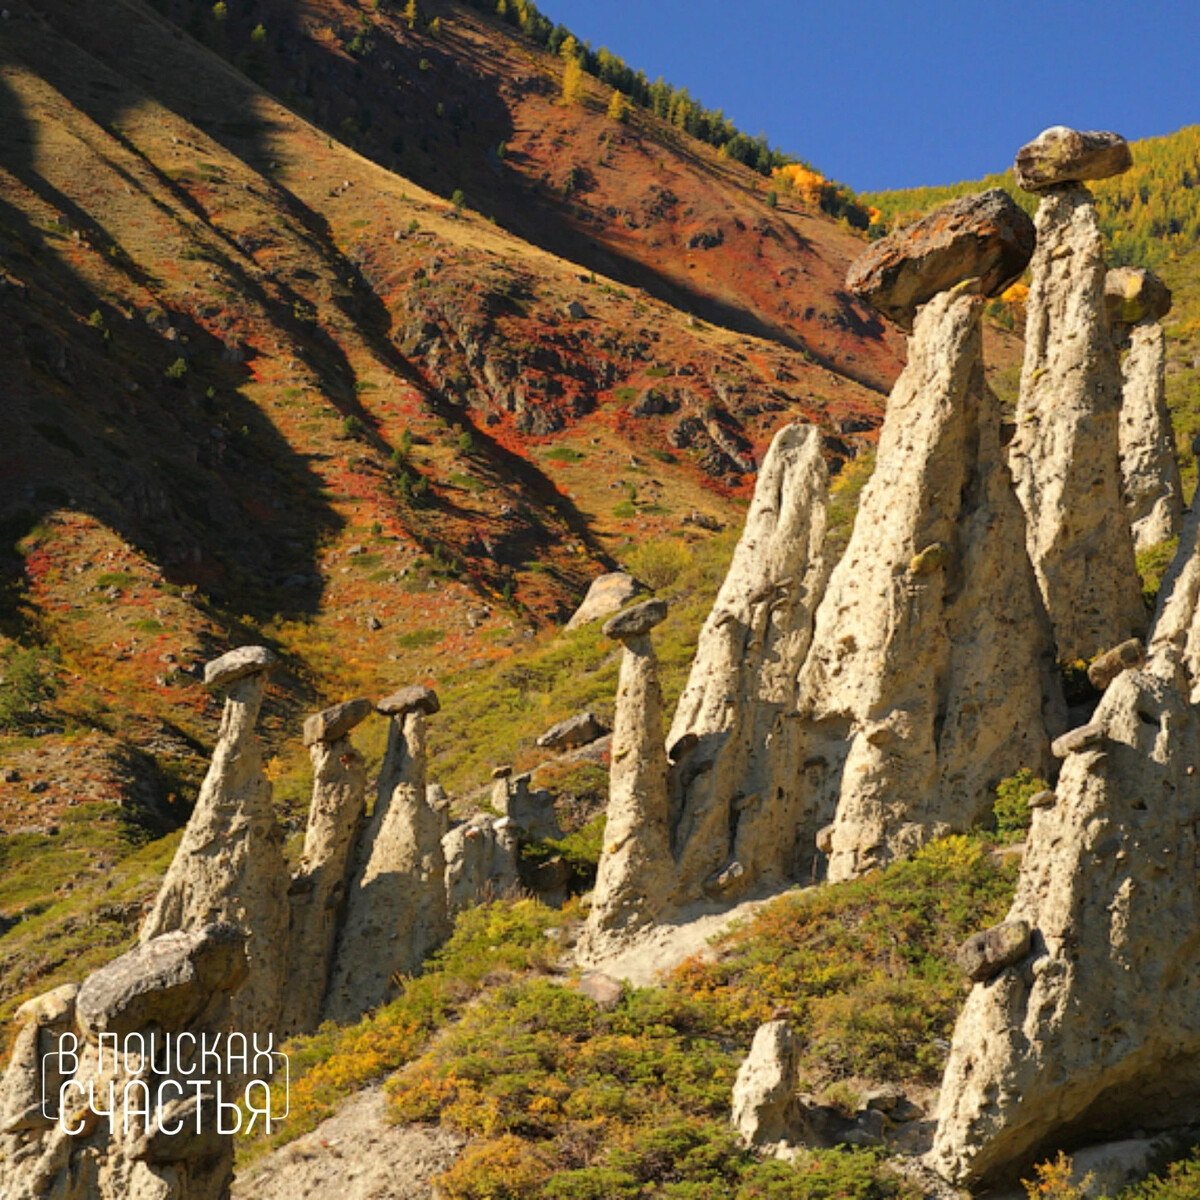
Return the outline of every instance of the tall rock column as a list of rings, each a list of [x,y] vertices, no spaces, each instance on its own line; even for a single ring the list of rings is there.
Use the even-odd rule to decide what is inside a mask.
[[[662,731],[662,703],[656,658],[649,634],[667,616],[666,602],[651,599],[615,616],[604,625],[605,635],[623,643],[611,752],[610,788],[604,842],[591,909],[577,952],[580,963],[594,961],[621,944],[622,939],[653,922],[666,908],[676,884],[668,821],[667,760]]]
[[[250,976],[234,1000],[234,1027],[247,1033],[274,1033],[280,1017],[287,964],[289,874],[282,851],[283,834],[274,817],[271,784],[264,774],[260,750],[254,731],[266,686],[266,674],[276,660],[266,647],[240,647],[206,665],[205,684],[228,689],[213,759],[180,844],[140,935],[143,943],[174,930],[195,930],[218,921],[237,924],[248,934]]]
[[[338,926],[343,913],[355,847],[365,809],[366,763],[349,739],[350,731],[375,710],[367,698],[343,702],[307,718],[303,733],[313,766],[313,791],[301,862],[289,890],[291,909],[289,971],[282,1024],[284,1033],[311,1032],[319,1025]]]
[[[960,200],[872,247],[851,270],[850,285],[882,311],[894,311],[897,295],[921,306],[901,323],[912,325],[907,364],[889,399],[873,476],[863,491],[852,535],[817,610],[812,645],[798,684],[799,733],[813,822],[834,821],[826,843],[829,879],[844,879],[909,853],[934,836],[967,828],[990,812],[995,783],[1023,766],[1042,771],[1049,763],[1049,728],[1063,719],[1049,627],[1025,547],[1025,525],[1000,448],[1000,406],[984,380],[980,323],[983,281],[1000,290],[1028,259],[1033,241],[1029,220],[1005,193],[990,192]]]
[[[426,716],[436,713],[440,707],[436,694],[428,687],[410,686],[378,702],[378,711],[391,718],[387,750],[378,780],[376,806],[360,844],[357,867],[347,896],[345,921],[340,934],[325,1003],[325,1018],[344,1023],[355,1019],[395,995],[397,977],[417,971],[429,952],[449,934],[441,819],[428,802],[426,783]]]
[[[1051,802],[1035,809],[1015,899],[1005,924],[1028,931],[1028,952],[976,983],[959,1018],[940,1093],[938,1124],[929,1164],[955,1182],[991,1184],[1014,1180],[1036,1159],[1125,1136],[1134,1128],[1154,1133],[1200,1122],[1200,894],[1195,885],[1200,853],[1196,819],[1200,804],[1200,720],[1196,706],[1200,548],[1194,515],[1164,589],[1144,668],[1124,671],[1109,685],[1091,722],[1057,744],[1065,759]]]
[[[1166,400],[1165,373],[1166,358],[1165,337],[1160,321],[1171,308],[1171,293],[1164,283],[1147,270],[1125,267],[1107,272],[1105,297],[1108,319],[1116,341],[1128,347],[1122,367],[1123,389],[1119,431],[1120,458],[1125,501],[1137,552],[1168,540],[1179,532],[1182,513],[1182,491],[1171,419]]]
[[[796,763],[788,762],[786,715],[794,707],[796,678],[810,644],[813,612],[823,593],[830,565],[822,553],[828,509],[828,482],[818,429],[797,423],[778,431],[763,462],[746,522],[727,574],[701,632],[689,679],[677,706],[667,742],[676,761],[671,773],[672,821],[679,864],[677,898],[682,904],[701,895],[706,883],[723,877],[735,886],[793,875],[799,817]]]
[[[1105,262],[1093,196],[1080,180],[1101,178],[1129,169],[1129,147],[1115,134],[1081,134],[1057,126],[1022,148],[1017,157],[1017,183],[1042,196],[1036,216],[1037,239],[1027,311],[1025,353],[1015,433],[1009,449],[1009,461],[1028,525],[1028,547],[1055,633],[1058,658],[1066,660],[1086,659],[1145,631],[1146,623],[1129,524],[1122,493],[1118,426],[1122,387],[1119,362],[1111,341],[1104,304]]]

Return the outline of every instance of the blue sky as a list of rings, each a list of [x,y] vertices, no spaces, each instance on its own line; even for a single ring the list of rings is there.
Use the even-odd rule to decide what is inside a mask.
[[[903,0],[825,0],[819,4],[790,0],[537,0],[543,12],[598,48],[604,45],[653,79],[659,75],[726,115],[751,136],[764,131],[771,142],[858,190],[956,182],[1009,166],[1017,148],[1050,124],[1116,130],[1131,139],[1166,133],[1200,120],[1200,5],[1181,0],[1113,3],[1109,0]]]

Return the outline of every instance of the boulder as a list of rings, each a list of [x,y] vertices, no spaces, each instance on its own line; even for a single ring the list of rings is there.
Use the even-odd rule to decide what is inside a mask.
[[[367,773],[365,761],[346,735],[353,724],[375,709],[369,700],[347,702],[355,707],[351,712],[337,715],[324,726],[325,733],[343,731],[340,736],[315,739],[308,744],[313,773],[313,787],[301,860],[289,891],[290,911],[289,971],[281,1027],[285,1035],[314,1032],[320,1023],[335,947],[336,934],[342,922],[365,811]]]
[[[1122,394],[1120,365],[1110,337],[1103,302],[1105,271],[1102,241],[1092,195],[1084,188],[1049,191],[1040,202],[1036,217],[1038,239],[1027,306],[1025,352],[1014,435],[1009,445],[1009,462],[1027,522],[1027,545],[1054,629],[1057,654],[1061,660],[1089,659],[1100,651],[1144,632],[1146,623],[1131,531],[1122,491],[1118,431]]]
[[[1138,638],[1129,640],[1099,656],[1089,665],[1087,673],[1089,681],[1098,690],[1103,692],[1121,672],[1140,666],[1144,660],[1144,647]]]
[[[1170,310],[1172,303],[1172,293],[1165,283],[1151,271],[1137,267],[1120,267],[1108,270],[1105,281],[1105,305],[1110,326],[1135,325],[1143,321],[1160,321]]]
[[[624,983],[600,971],[586,971],[581,974],[578,984],[578,991],[593,1000],[602,1011],[611,1011],[618,1006],[624,994]]]
[[[1104,131],[1081,132],[1062,126],[1054,126],[1044,131],[1018,151],[1015,162],[1016,183],[1025,191],[1038,193],[1050,188],[1108,178],[1126,172],[1132,165],[1132,156],[1128,143],[1120,134]]]
[[[1052,752],[1056,758],[1064,759],[1071,755],[1103,747],[1105,740],[1105,733],[1103,725],[1095,721],[1072,729],[1058,737],[1052,744]]]
[[[234,1017],[239,1029],[275,1030],[280,1018],[287,970],[289,912],[287,894],[291,878],[282,852],[283,834],[274,816],[271,784],[264,774],[260,747],[254,731],[265,690],[266,678],[261,666],[226,683],[228,690],[213,758],[183,836],[140,935],[143,943],[177,930],[194,931],[218,921],[239,925],[248,937],[251,972],[247,982],[234,999]]]
[[[346,1024],[395,995],[397,979],[414,972],[449,932],[441,818],[428,803],[426,775],[426,713],[436,711],[437,697],[429,688],[411,687],[396,693],[378,706],[392,716],[386,753],[378,781],[375,808],[360,841],[324,1007],[324,1017]]]
[[[985,382],[980,321],[984,300],[960,288],[937,296],[919,312],[905,367],[889,398],[873,476],[863,490],[851,539],[817,607],[811,646],[798,680],[795,770],[804,777],[805,799],[802,820],[809,840],[832,819],[828,879],[843,880],[906,855],[934,837],[967,829],[991,813],[995,782],[1025,767],[1044,775],[1050,768],[1049,735],[1066,723],[1049,626],[1025,547],[1025,525],[1000,444],[1000,404]]]
[[[629,573],[617,571],[602,575],[593,580],[583,601],[565,627],[568,632],[599,619],[612,615],[631,602],[643,588]]]
[[[795,705],[796,679],[810,644],[814,611],[823,592],[831,564],[822,552],[827,520],[828,484],[818,429],[797,422],[778,431],[765,457],[746,521],[727,573],[699,636],[696,653],[668,735],[673,841],[677,854],[676,903],[685,904],[700,897],[708,880],[719,880],[733,861],[741,865],[734,889],[792,878],[802,838],[800,768],[787,752],[787,735],[777,731]]]
[[[853,263],[847,277],[847,287],[907,333],[912,329],[916,310],[939,293],[970,279],[979,279],[979,289],[985,296],[997,295],[1024,272],[1034,251],[1035,237],[1032,221],[1007,193],[997,188],[955,200],[911,225],[876,242]]]
[[[1007,967],[1023,958],[1030,951],[1031,931],[1028,922],[1019,920],[1003,923],[973,935],[964,942],[957,952],[957,960],[964,972],[972,982],[986,981],[994,977]]]
[[[411,685],[400,689],[377,702],[376,709],[380,714],[395,717],[402,717],[411,712],[419,711],[426,715],[432,715],[440,711],[440,702],[435,691],[425,685]]]
[[[607,734],[609,730],[593,712],[587,711],[566,719],[555,724],[538,737],[536,744],[541,748],[553,750],[565,750],[588,744]]]
[[[732,1092],[732,1124],[746,1145],[756,1147],[771,1146],[790,1141],[802,1119],[797,1095],[799,1052],[797,1040],[789,1021],[775,1020],[761,1026],[757,1030],[749,1053],[739,1068]]]
[[[245,646],[230,651],[205,665],[204,682],[207,687],[226,686],[248,676],[270,670],[278,661],[277,656],[267,648],[262,646]]]
[[[369,699],[359,698],[337,704],[306,718],[303,729],[303,744],[308,748],[318,742],[334,743],[346,736],[375,710],[375,706]]]
[[[1200,993],[1190,982],[1200,975],[1200,895],[1194,883],[1200,836],[1196,820],[1200,726],[1191,698],[1200,682],[1187,649],[1197,634],[1197,550],[1194,521],[1173,572],[1165,582],[1145,668],[1124,671],[1109,685],[1093,718],[1105,735],[1107,755],[1074,754],[1065,760],[1056,788],[1060,803],[1034,811],[1014,902],[1006,920],[1025,923],[1035,931],[1028,966],[974,987],[959,1018],[942,1085],[930,1164],[954,1182],[986,1186],[1019,1177],[1032,1161],[1144,1130],[1149,1135],[1200,1121]]]
[[[1119,447],[1122,483],[1126,512],[1132,527],[1135,549],[1140,552],[1177,536],[1182,520],[1183,494],[1172,422],[1167,404],[1165,377],[1166,355],[1164,330],[1156,321],[1146,320],[1129,330],[1128,351],[1122,365],[1122,401],[1119,426]]]
[[[649,633],[651,629],[666,619],[668,608],[666,601],[659,599],[650,599],[634,606],[609,619],[603,627],[604,636],[614,640],[623,640],[641,637]]]
[[[235,925],[217,923],[191,931],[176,931],[145,941],[88,977],[76,996],[76,1013],[80,1029],[91,1039],[103,1033],[116,1034],[119,1040],[152,1024],[169,1031],[182,1030],[195,1022],[215,993],[231,991],[248,976],[245,937]]]

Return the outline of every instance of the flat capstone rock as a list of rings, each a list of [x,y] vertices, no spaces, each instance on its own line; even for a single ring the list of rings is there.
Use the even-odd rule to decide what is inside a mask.
[[[1077,131],[1064,126],[1054,126],[1044,131],[1018,151],[1015,162],[1016,183],[1026,192],[1038,193],[1049,188],[1108,178],[1128,171],[1132,165],[1132,155],[1127,141],[1119,134],[1108,131]]]
[[[668,613],[668,604],[662,599],[651,599],[636,605],[618,614],[607,621],[603,627],[603,632],[606,637],[617,640],[621,640],[646,634],[665,619]]]
[[[440,709],[440,703],[434,690],[423,685],[410,685],[395,692],[379,701],[376,706],[377,712],[389,716],[399,716],[415,711],[420,711],[428,715],[436,714]]]
[[[1157,321],[1166,316],[1172,305],[1172,293],[1165,283],[1151,271],[1137,267],[1119,267],[1108,271],[1105,280],[1105,306],[1110,325],[1133,325],[1145,320]]]
[[[355,698],[332,706],[307,718],[303,727],[303,745],[310,746],[318,742],[332,743],[345,736],[375,710],[375,705],[368,698]]]
[[[251,675],[269,670],[278,663],[278,657],[265,646],[243,646],[230,651],[206,664],[204,675],[204,685],[211,687],[226,685]]]

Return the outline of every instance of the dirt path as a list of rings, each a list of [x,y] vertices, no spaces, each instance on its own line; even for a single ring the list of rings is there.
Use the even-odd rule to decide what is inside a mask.
[[[451,1166],[467,1139],[463,1134],[437,1127],[392,1126],[385,1122],[385,1097],[381,1086],[358,1093],[315,1130],[258,1161],[237,1177],[231,1194],[235,1200],[430,1200],[430,1178]]]

